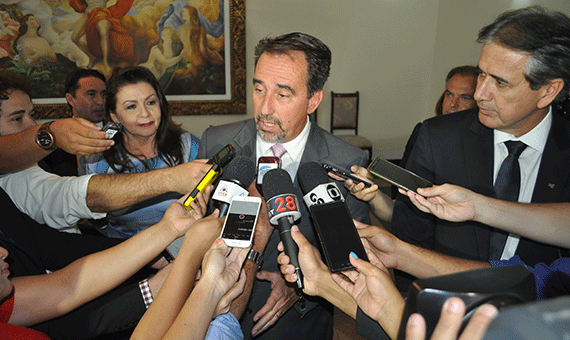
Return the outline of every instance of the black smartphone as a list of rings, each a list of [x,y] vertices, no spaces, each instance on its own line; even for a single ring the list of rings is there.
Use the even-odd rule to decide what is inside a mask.
[[[429,181],[417,175],[412,172],[394,164],[391,162],[381,158],[376,158],[370,165],[368,168],[371,174],[383,179],[397,187],[417,193],[417,188],[422,188],[431,187],[433,184]]]
[[[235,157],[235,153],[234,148],[232,144],[228,144],[225,146],[208,161],[208,164],[217,164],[221,167],[223,168],[224,167]]]
[[[361,259],[368,261],[368,258],[345,201],[336,201],[328,203],[310,206],[309,208],[323,251],[324,256],[328,266],[333,273],[351,269],[354,269],[349,260],[349,255],[352,251]]]
[[[322,166],[327,172],[332,172],[339,176],[340,176],[346,179],[351,179],[354,183],[358,184],[359,183],[363,183],[367,187],[371,187],[372,184],[357,177],[353,175],[351,171],[347,169],[341,167],[335,164],[328,161],[323,161]]]

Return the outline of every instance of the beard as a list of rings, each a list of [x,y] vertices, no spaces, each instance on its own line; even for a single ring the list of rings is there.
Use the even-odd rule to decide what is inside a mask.
[[[273,116],[267,116],[263,117],[260,115],[255,118],[256,124],[256,128],[259,135],[262,140],[266,142],[273,143],[280,143],[284,141],[285,137],[285,131],[283,130],[282,123],[279,119]],[[271,132],[265,131],[260,127],[259,122],[261,121],[268,122],[276,124],[280,128],[275,132]]]

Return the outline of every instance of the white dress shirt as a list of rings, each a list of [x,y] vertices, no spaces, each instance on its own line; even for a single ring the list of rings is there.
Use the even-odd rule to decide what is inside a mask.
[[[524,142],[527,146],[523,151],[519,157],[519,162],[521,174],[521,183],[518,202],[527,203],[531,202],[537,178],[543,152],[552,123],[552,110],[550,109],[548,113],[542,121],[529,132],[519,137],[494,129],[494,182],[496,179],[501,165],[503,161],[508,155],[508,150],[503,142],[508,141],[519,141]],[[508,238],[500,260],[510,259],[515,253],[518,246],[519,236],[511,233]]]

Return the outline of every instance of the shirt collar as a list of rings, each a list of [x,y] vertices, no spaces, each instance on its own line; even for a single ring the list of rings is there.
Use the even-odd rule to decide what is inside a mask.
[[[511,140],[518,140],[524,142],[528,146],[541,153],[543,152],[548,136],[552,123],[552,108],[550,107],[548,113],[542,121],[535,127],[530,131],[523,135],[518,138],[511,134],[507,133],[494,129],[494,143],[499,144]]]

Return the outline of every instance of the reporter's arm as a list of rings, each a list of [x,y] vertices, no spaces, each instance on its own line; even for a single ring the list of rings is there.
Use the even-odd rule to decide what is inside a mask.
[[[210,164],[206,164],[207,160],[196,160],[172,167],[134,174],[122,174],[94,175],[90,180],[88,186],[86,199],[87,205],[93,212],[105,212],[112,211],[124,208],[149,198],[154,197],[167,192],[174,192],[185,193],[193,190],[206,173],[213,166]]]
[[[205,199],[199,194],[200,205],[194,204],[194,209],[190,213],[183,207],[181,199],[171,204],[164,217],[160,222],[114,247],[82,258],[51,274],[13,278],[15,288],[15,304],[10,323],[27,326],[57,317],[66,313],[114,288],[156,257],[177,237],[183,234],[196,219],[201,217],[205,208]]]
[[[370,245],[367,250],[372,251],[387,268],[398,269],[419,278],[431,277],[479,268],[488,267],[489,263],[458,258],[437,253],[433,251],[422,248],[400,240],[389,232],[381,228],[365,224],[354,220],[355,226],[357,227],[360,237],[366,240]]]
[[[217,218],[217,213],[209,217],[198,221],[185,236],[183,244],[170,272],[158,294],[149,308],[140,321],[132,335],[132,339],[162,339],[180,312],[194,286],[195,279],[201,262],[204,255],[216,238],[220,235],[224,218]]]
[[[470,270],[489,267],[490,263],[465,259],[441,254],[401,241],[400,240],[396,255],[398,264],[396,268],[419,278],[423,278],[444,275]]]
[[[164,340],[171,339],[175,340],[182,339],[203,339],[210,323],[213,317],[216,306],[220,300],[232,287],[238,278],[240,278],[238,285],[246,283],[242,272],[241,278],[240,276],[241,268],[249,249],[247,248],[233,248],[227,258],[225,256],[229,248],[219,238],[206,255],[203,262],[203,275],[183,307],[181,311],[163,339]]]
[[[107,139],[107,134],[94,124],[83,119],[69,118],[55,121],[49,126],[55,137],[56,145],[67,152],[74,154],[83,155],[98,153],[106,150],[115,143],[111,140]],[[45,150],[36,144],[36,137],[40,126],[35,126],[21,132],[0,136],[0,173],[4,174],[21,170],[33,165],[51,153],[54,150]]]
[[[424,212],[429,212],[440,218],[452,221],[458,221],[473,220],[479,222],[538,241],[566,248],[570,248],[570,227],[567,222],[570,218],[570,203],[523,203],[504,201],[485,196],[455,185],[445,184],[428,188],[418,189],[418,193],[428,198],[408,192],[407,194],[414,205]]]

